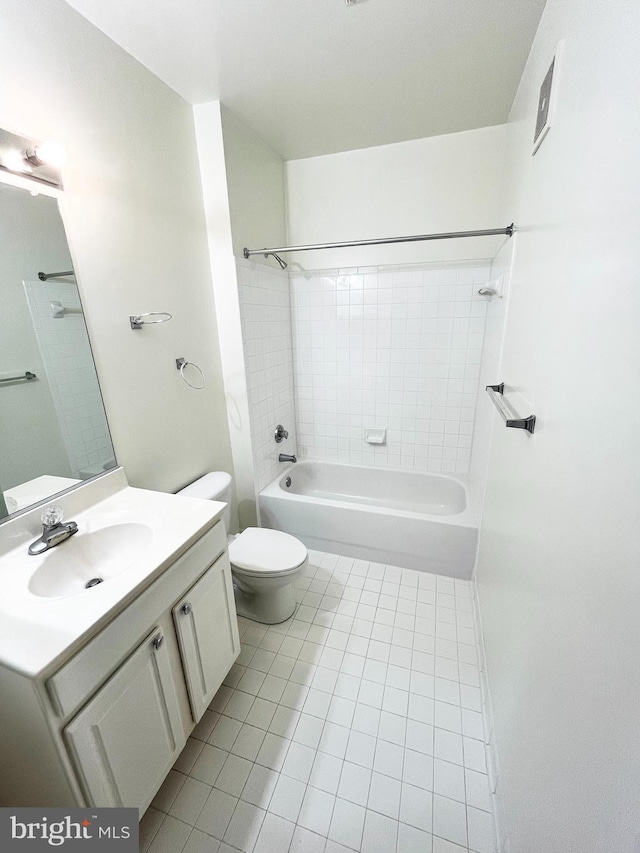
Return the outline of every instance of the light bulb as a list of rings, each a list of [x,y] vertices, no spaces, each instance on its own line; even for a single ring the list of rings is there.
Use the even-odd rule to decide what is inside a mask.
[[[21,152],[16,149],[9,149],[4,154],[2,160],[4,166],[7,169],[14,172],[26,172],[31,173],[33,170]]]
[[[25,156],[28,161],[34,165],[39,166],[45,164],[57,168],[62,167],[66,161],[66,153],[62,145],[56,141],[52,140],[48,140],[26,151]]]

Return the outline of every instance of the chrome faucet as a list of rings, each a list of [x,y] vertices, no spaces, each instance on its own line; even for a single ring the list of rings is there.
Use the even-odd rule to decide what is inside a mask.
[[[43,525],[43,531],[41,536],[29,545],[28,550],[28,555],[39,555],[58,545],[62,542],[69,538],[78,531],[77,523],[73,521],[62,523],[63,511],[60,506],[53,505],[45,508],[42,512],[41,517]]]
[[[279,462],[289,462],[296,463],[297,459],[295,455],[292,455],[280,453],[278,459]]]

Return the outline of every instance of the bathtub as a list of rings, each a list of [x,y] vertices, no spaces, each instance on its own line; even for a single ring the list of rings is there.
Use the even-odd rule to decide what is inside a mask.
[[[377,562],[465,579],[472,577],[477,541],[477,512],[469,500],[468,488],[461,479],[451,476],[311,461],[302,461],[289,467],[259,493],[259,507],[262,526],[285,531],[297,537],[309,548]]]

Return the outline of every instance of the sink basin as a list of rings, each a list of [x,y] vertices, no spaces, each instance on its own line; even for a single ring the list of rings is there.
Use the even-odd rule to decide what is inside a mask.
[[[153,539],[152,529],[144,523],[132,522],[122,522],[85,532],[81,531],[44,554],[40,559],[40,564],[29,580],[28,589],[34,595],[47,598],[63,598],[82,593],[89,594],[103,583],[123,572],[135,562],[141,552],[150,545]]]

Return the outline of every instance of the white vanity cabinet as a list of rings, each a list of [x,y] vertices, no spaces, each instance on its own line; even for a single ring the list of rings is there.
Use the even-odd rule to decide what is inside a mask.
[[[230,668],[229,660],[234,661],[239,652],[237,625],[228,559],[225,554],[225,560],[221,559],[191,588],[187,594],[172,610],[193,718],[197,722],[201,718]]]
[[[99,630],[51,671],[31,679],[0,667],[0,692],[13,697],[0,708],[0,744],[5,770],[0,776],[0,806],[68,806],[79,805],[139,807],[141,815],[151,801],[240,651],[224,523],[220,520],[128,603]]]
[[[183,730],[178,695],[180,687],[172,673],[165,638],[160,628],[156,628],[66,728],[65,735],[73,752],[91,804],[114,807],[144,802],[152,791],[159,787],[180,750],[183,740]]]

